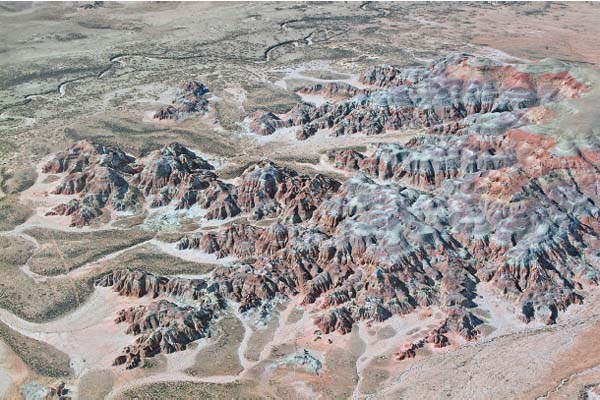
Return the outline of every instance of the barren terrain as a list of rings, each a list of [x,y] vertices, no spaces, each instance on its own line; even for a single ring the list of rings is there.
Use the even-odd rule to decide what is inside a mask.
[[[592,398],[600,397],[600,134],[598,130],[600,3],[360,3],[0,2],[0,399],[123,399],[270,398],[274,399],[519,398],[525,399]]]

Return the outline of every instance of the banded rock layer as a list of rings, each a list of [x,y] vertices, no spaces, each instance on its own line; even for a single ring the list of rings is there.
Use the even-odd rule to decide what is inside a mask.
[[[251,116],[251,129],[256,126],[259,119],[269,116],[269,129],[256,129],[257,134],[272,134],[277,128],[299,126],[297,137],[301,140],[306,139],[321,129],[328,129],[333,136],[361,133],[369,135],[380,134],[390,130],[409,129],[424,129],[430,132],[445,133],[460,133],[469,129],[477,129],[482,120],[501,129],[516,126],[527,109],[568,98],[574,98],[587,91],[586,87],[575,79],[565,70],[560,71],[540,72],[525,65],[505,64],[467,54],[453,54],[435,61],[426,67],[415,67],[403,68],[385,65],[371,67],[361,73],[360,82],[368,87],[360,89],[342,82],[335,82],[301,88],[300,93],[321,95],[332,100],[317,107],[303,103],[281,116],[264,112]]]
[[[127,296],[150,295],[160,302],[150,307],[123,311],[118,318],[131,324],[128,330],[142,339],[126,351],[123,362],[135,367],[143,357],[184,348],[189,342],[210,333],[210,323],[233,302],[240,312],[269,308],[272,302],[298,296],[314,316],[314,323],[322,333],[349,333],[360,320],[375,324],[395,316],[422,311],[439,311],[443,317],[436,326],[398,353],[398,359],[412,358],[422,346],[444,347],[455,341],[477,339],[485,313],[478,312],[480,288],[484,285],[514,305],[515,315],[526,323],[535,320],[552,325],[563,309],[585,301],[587,292],[598,285],[600,269],[600,152],[592,147],[567,153],[556,151],[556,139],[530,128],[526,109],[579,95],[587,89],[565,72],[537,72],[526,68],[487,62],[465,55],[456,55],[437,61],[427,68],[372,67],[360,79],[372,88],[353,95],[347,88],[312,89],[352,95],[351,99],[316,107],[301,103],[284,116],[262,113],[259,127],[267,132],[290,126],[332,129],[334,135],[355,132],[375,133],[403,127],[426,128],[425,133],[405,143],[380,144],[364,152],[346,149],[329,151],[326,156],[333,166],[354,175],[342,183],[322,175],[307,176],[264,159],[246,169],[234,185],[222,181],[208,163],[186,149],[171,145],[139,163],[115,149],[94,145],[89,156],[76,149],[53,160],[47,168],[68,174],[66,179],[83,194],[90,191],[87,178],[79,183],[77,174],[90,168],[108,168],[153,205],[217,207],[211,219],[243,214],[251,221],[267,219],[271,222],[231,224],[181,237],[178,248],[236,260],[217,267],[206,279],[194,280],[154,276],[140,271],[112,272],[97,282]],[[157,327],[169,328],[170,336],[153,336]],[[172,297],[181,302],[159,303]]]
[[[128,211],[134,209],[138,201],[138,193],[128,184],[128,178],[139,171],[142,167],[135,163],[135,159],[114,146],[107,146],[84,140],[74,144],[65,151],[57,154],[43,168],[44,173],[63,173],[67,174],[51,194],[61,195],[77,195],[78,197],[65,204],[61,204],[50,211],[48,215],[71,215],[71,226],[82,226],[88,224],[90,220],[101,215],[104,208],[109,207],[117,211]]]
[[[170,353],[186,349],[189,344],[201,338],[210,337],[211,331],[211,323],[217,318],[220,311],[224,307],[223,300],[205,281],[163,277],[141,271],[121,270],[108,273],[96,281],[96,286],[111,287],[121,295],[137,297],[148,295],[154,298],[167,296],[178,300],[175,302],[162,298],[153,302],[146,306],[142,305],[121,310],[117,315],[115,323],[128,323],[126,333],[136,336],[134,342],[123,350],[123,354],[115,358],[114,365],[125,365],[127,369],[137,367],[147,358],[162,353]],[[193,305],[181,305],[182,301]]]
[[[171,105],[162,107],[154,114],[154,118],[160,120],[170,119],[175,120],[183,118],[189,115],[206,113],[208,110],[208,100],[206,96],[209,91],[204,84],[194,81],[186,81],[179,86],[176,92],[176,96]]]
[[[261,161],[245,170],[240,178],[241,183],[237,186],[224,182],[213,172],[214,167],[204,159],[178,143],[172,143],[152,153],[146,158],[138,160],[114,147],[107,147],[87,141],[82,141],[73,145],[65,152],[58,153],[45,167],[45,171],[66,174],[53,193],[79,196],[68,203],[59,205],[50,211],[49,215],[72,215],[71,226],[85,226],[106,211],[125,211],[136,212],[146,201],[151,208],[171,205],[176,209],[186,209],[196,205],[205,210],[204,216],[208,219],[224,219],[236,216],[242,212],[248,213],[252,220],[278,216],[295,223],[310,219],[319,203],[339,188],[339,182],[320,174],[312,176],[304,175],[268,160]]]

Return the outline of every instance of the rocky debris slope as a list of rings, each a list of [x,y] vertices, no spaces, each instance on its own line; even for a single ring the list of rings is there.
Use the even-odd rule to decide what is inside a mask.
[[[145,164],[145,168],[133,177],[132,183],[138,187],[144,195],[151,197],[151,207],[165,206],[170,203],[173,199],[177,199],[178,208],[192,206],[197,200],[197,192],[208,187],[210,182],[216,179],[216,175],[210,171],[215,168],[205,160],[178,143],[174,143],[150,154]]]
[[[360,89],[347,83],[341,82],[332,82],[328,83],[322,84],[321,83],[310,86],[301,87],[298,92],[302,94],[315,95],[319,95],[334,99],[340,99],[353,97],[359,94],[368,94],[371,89]]]
[[[465,135],[461,136],[420,136],[403,145],[393,143],[376,145],[367,155],[351,150],[331,150],[327,155],[329,161],[337,168],[349,171],[360,171],[374,178],[399,182],[429,190],[437,189],[445,180],[459,178],[472,173],[491,170],[496,170],[515,165],[517,161],[515,151],[512,145],[506,143],[511,139],[506,135],[491,136],[475,135]]]
[[[251,131],[259,135],[265,136],[273,134],[277,129],[284,126],[283,121],[277,116],[271,112],[257,111],[249,116],[250,120],[249,126]]]
[[[422,346],[443,347],[458,341],[475,339],[485,318],[478,310],[478,292],[482,285],[514,304],[515,316],[527,323],[534,320],[553,325],[562,310],[586,300],[587,292],[600,282],[600,151],[591,147],[559,152],[555,139],[531,127],[525,110],[559,99],[577,96],[586,89],[567,74],[492,63],[464,55],[454,55],[421,70],[374,66],[362,75],[362,81],[379,89],[358,94],[347,102],[328,103],[320,107],[300,104],[284,116],[264,115],[271,127],[307,125],[337,129],[357,110],[369,110],[377,96],[404,90],[407,103],[397,107],[407,115],[395,114],[405,126],[428,127],[426,134],[404,143],[379,144],[365,151],[346,149],[327,152],[326,160],[352,177],[341,183],[322,175],[308,176],[265,159],[251,166],[232,184],[221,181],[206,161],[181,146],[171,145],[139,162],[114,148],[80,143],[48,164],[48,170],[68,174],[63,182],[78,182],[79,174],[93,168],[109,168],[144,199],[155,205],[198,206],[211,210],[210,219],[242,214],[251,222],[229,224],[183,236],[176,247],[236,260],[219,265],[205,280],[159,277],[139,271],[113,272],[97,282],[129,297],[150,295],[160,302],[148,308],[124,310],[119,316],[140,339],[119,361],[134,366],[147,355],[183,349],[189,342],[210,333],[210,322],[233,301],[240,312],[256,310],[267,313],[273,302],[299,296],[321,333],[349,333],[359,321],[374,323],[414,312],[440,312],[443,318],[397,354],[399,360],[414,357]],[[394,119],[377,119],[392,109],[387,106],[375,117],[352,120],[364,125]],[[340,121],[333,115],[350,104],[356,105]],[[169,328],[169,337],[157,336],[156,327]],[[88,193],[86,178],[76,192]],[[458,129],[437,129],[441,123]],[[195,328],[183,323],[189,317]]]
[[[293,222],[300,222],[310,219],[317,206],[331,193],[336,191],[339,186],[339,182],[320,174],[314,176],[300,175],[288,168],[280,166],[268,160],[263,160],[247,169],[241,176],[241,184],[237,190],[238,204],[242,210],[250,213],[256,220],[269,216],[278,216]]]
[[[105,276],[98,284],[111,287],[122,295],[183,298],[192,308],[166,303],[156,307],[125,310],[118,319],[131,323],[129,330],[143,336],[118,360],[134,367],[144,356],[177,350],[208,332],[188,332],[178,323],[152,316],[158,312],[183,318],[209,297],[215,313],[224,308],[228,300],[235,302],[241,312],[259,308],[267,310],[274,299],[301,296],[303,304],[316,312],[314,322],[322,333],[349,333],[358,321],[377,322],[431,307],[442,311],[446,317],[419,340],[409,344],[397,356],[399,360],[413,357],[422,346],[444,347],[461,337],[469,341],[477,337],[483,321],[476,311],[478,285],[487,281],[498,294],[515,303],[517,316],[526,322],[534,319],[551,325],[562,309],[585,300],[586,290],[598,284],[600,235],[599,180],[596,170],[598,152],[590,151],[568,156],[554,154],[552,140],[545,136],[513,130],[500,135],[416,139],[403,146],[381,145],[370,154],[347,151],[330,153],[331,160],[340,160],[339,166],[358,173],[339,186],[326,178],[300,176],[295,171],[264,160],[245,171],[236,190],[236,201],[242,211],[259,217],[274,216],[280,219],[267,226],[234,223],[217,230],[186,235],[178,242],[178,247],[239,260],[235,263],[218,267],[207,280],[172,279],[139,272],[116,272]],[[156,318],[158,326],[167,326],[175,332],[167,338],[154,336],[143,321]],[[425,159],[429,153],[448,158],[445,162],[424,162],[430,170],[405,160]],[[308,207],[298,207],[298,198],[308,198]],[[202,329],[207,329],[208,320],[202,319]]]
[[[154,118],[161,120],[170,119],[174,120],[181,119],[194,114],[202,114],[208,111],[209,100],[205,97],[209,92],[205,85],[196,81],[186,81],[180,85],[176,92],[176,96],[171,105],[169,105],[162,107],[154,114]]]
[[[348,333],[356,321],[382,321],[392,316],[410,313],[420,308],[435,307],[445,311],[447,319],[423,338],[424,342],[444,347],[455,333],[469,340],[478,335],[477,326],[484,322],[475,314],[477,285],[488,281],[499,295],[515,303],[518,316],[525,322],[535,319],[548,324],[555,323],[559,311],[584,300],[586,288],[598,285],[600,217],[597,167],[599,159],[597,151],[589,151],[567,156],[553,154],[553,140],[543,135],[513,130],[503,134],[418,138],[404,145],[380,145],[370,155],[348,150],[329,152],[329,158],[341,167],[358,173],[322,199],[309,218],[293,226],[281,220],[268,227],[234,224],[216,232],[200,233],[184,237],[179,243],[180,249],[197,249],[219,257],[234,257],[247,263],[218,271],[235,293],[246,293],[235,298],[247,307],[277,296],[303,296],[303,303],[320,310],[315,322],[322,332]],[[274,198],[274,187],[293,172],[277,170],[261,180],[272,184],[259,190],[253,179],[245,180],[261,200]],[[244,278],[260,276],[260,285],[247,288],[237,277],[241,267]],[[258,205],[252,196],[246,196],[244,200],[254,208]]]
[[[360,89],[342,82],[314,85],[300,89],[300,94],[319,94],[332,100],[317,107],[303,104],[280,117],[271,113],[261,113],[270,117],[270,129],[257,131],[261,134],[270,134],[280,127],[298,126],[298,139],[305,140],[321,129],[328,129],[333,136],[361,133],[372,135],[400,129],[424,129],[430,132],[453,134],[480,127],[483,122],[503,130],[517,125],[527,109],[568,98],[577,97],[588,89],[565,71],[538,71],[525,65],[505,64],[467,54],[453,54],[435,61],[426,67],[415,67],[403,68],[385,65],[370,67],[361,74],[360,82],[368,87]]]
[[[357,176],[344,183],[334,195],[323,201],[315,211],[308,225],[286,225],[278,222],[266,228],[235,224],[217,233],[212,232],[184,237],[179,244],[179,248],[197,248],[220,257],[233,256],[240,259],[252,259],[253,267],[245,267],[245,274],[265,276],[268,280],[253,288],[246,295],[252,299],[268,299],[279,293],[286,296],[302,294],[304,304],[315,304],[322,314],[315,322],[326,333],[336,330],[342,333],[348,333],[356,320],[382,321],[395,314],[400,315],[412,312],[416,307],[441,306],[452,312],[456,329],[469,339],[476,335],[475,327],[477,319],[464,310],[474,296],[473,261],[464,259],[462,246],[434,219],[428,220],[422,207],[428,203],[426,194],[402,187],[379,185],[364,176]],[[235,286],[237,269],[229,268],[219,272]]]
[[[45,396],[44,395],[44,400],[52,400],[56,399],[61,400],[71,400],[70,391],[66,386],[65,382],[61,382],[56,385],[49,387],[47,392]]]
[[[72,145],[67,151],[59,153],[44,166],[44,172],[66,174],[52,194],[77,196],[67,203],[61,204],[50,211],[47,215],[71,215],[71,226],[84,226],[107,211],[126,211],[134,214],[147,200],[151,208],[172,204],[176,209],[187,208],[197,204],[206,211],[206,217],[211,219],[232,217],[240,213],[235,198],[235,188],[219,179],[213,171],[214,167],[201,157],[178,143],[172,143],[152,153],[145,160],[138,160],[115,147],[102,145],[85,140]]]
[[[125,347],[122,354],[115,358],[114,365],[125,365],[127,369],[140,366],[144,359],[162,353],[170,353],[183,350],[191,343],[202,338],[210,337],[214,323],[227,308],[227,301],[236,301],[241,312],[263,305],[274,298],[279,291],[272,280],[261,271],[255,270],[252,266],[239,264],[235,268],[227,267],[217,270],[209,279],[198,279],[175,278],[156,275],[142,271],[125,269],[109,272],[94,282],[97,286],[110,287],[121,296],[139,297],[148,296],[156,300],[146,306],[142,305],[120,310],[115,319],[115,323],[127,323],[126,333],[136,337],[132,345]]]
[[[84,226],[106,211],[136,211],[136,206],[147,202],[150,207],[172,206],[176,209],[185,209],[196,205],[205,210],[204,217],[208,219],[223,219],[236,216],[242,212],[248,213],[251,219],[261,219],[267,217],[277,217],[296,223],[310,219],[317,206],[339,187],[339,182],[319,174],[312,176],[299,174],[294,171],[268,160],[261,161],[247,169],[241,176],[239,186],[224,182],[213,172],[214,167],[204,159],[178,143],[172,143],[140,160],[126,154],[116,148],[102,146],[85,140],[74,145],[66,152],[58,153],[45,167],[46,172],[67,173],[53,194],[78,195],[82,198],[55,207],[48,215],[72,215],[71,226]]]
[[[166,300],[161,300],[146,306],[132,307],[121,311],[115,321],[117,323],[128,323],[127,334],[137,335],[133,344],[126,347],[121,355],[114,360],[114,365],[125,365],[127,369],[135,368],[146,358],[154,356],[160,353],[170,353],[185,350],[190,343],[205,337],[210,337],[209,325],[214,317],[212,310],[199,307],[181,306]]]
[[[327,152],[326,156],[328,161],[334,165],[334,167],[339,169],[353,172],[359,170],[362,160],[365,158],[363,154],[351,149],[335,149]]]
[[[133,344],[126,347],[121,355],[115,358],[114,365],[125,365],[127,369],[137,367],[146,358],[162,353],[170,353],[183,350],[191,343],[201,338],[210,337],[212,323],[224,307],[223,299],[214,285],[210,286],[205,280],[173,278],[158,276],[141,271],[121,270],[108,273],[96,281],[97,286],[111,287],[121,295],[139,297],[148,295],[154,298],[162,298],[146,306],[142,305],[121,310],[116,317],[115,322],[128,324],[127,333],[136,336]],[[184,302],[192,305],[180,305]],[[171,297],[174,301],[165,299]]]
[[[151,207],[158,207],[173,204],[176,209],[189,208],[196,204],[206,210],[206,219],[222,219],[235,216],[241,212],[236,203],[235,188],[219,179],[213,171],[214,167],[201,157],[178,143],[173,143],[160,150],[151,153],[145,161],[143,170],[132,178],[132,184],[137,186],[149,202]]]
[[[218,267],[206,281],[162,278],[140,272],[108,274],[98,285],[110,286],[123,295],[185,298],[195,303],[211,295],[212,303],[223,307],[227,300],[235,302],[240,311],[267,307],[274,299],[301,296],[303,304],[315,311],[315,324],[322,333],[349,333],[358,321],[377,322],[432,307],[445,313],[443,321],[398,355],[398,359],[410,358],[423,345],[443,347],[460,337],[470,341],[478,336],[482,319],[476,311],[478,285],[486,281],[500,295],[514,303],[517,316],[527,323],[533,319],[549,324],[554,323],[560,311],[585,300],[586,290],[598,284],[600,261],[600,210],[596,205],[600,200],[597,151],[588,150],[570,155],[554,154],[555,142],[547,136],[514,129],[505,133],[471,134],[449,137],[419,137],[403,145],[381,145],[363,154],[353,150],[331,151],[328,156],[338,167],[357,173],[342,184],[322,176],[306,176],[266,160],[248,168],[230,191],[240,211],[256,219],[277,218],[271,225],[231,224],[215,230],[183,236],[177,247],[237,259],[235,263]],[[166,185],[174,178],[168,173],[161,179],[137,179],[143,194],[145,188]],[[159,344],[144,352],[172,351],[177,345]],[[137,349],[128,349],[133,358],[122,359],[127,363],[136,358]],[[146,317],[146,309],[129,311]],[[184,334],[182,344],[197,336]]]
[[[128,178],[140,170],[141,166],[135,163],[135,158],[128,155],[116,147],[103,145],[84,140],[73,145],[63,152],[58,153],[42,168],[45,173],[63,173],[67,174],[51,194],[60,195],[77,195],[78,197],[65,204],[61,204],[50,211],[48,215],[71,215],[71,226],[82,226],[88,224],[90,220],[101,215],[104,208],[109,207],[117,211],[128,211],[134,209],[138,201],[137,192],[128,184]]]
[[[430,208],[420,207],[419,213],[428,212],[427,219],[435,218],[439,223],[435,228],[449,233],[465,252],[463,259],[472,259],[474,275],[481,281],[490,281],[502,295],[517,302],[521,318],[526,321],[536,318],[546,323],[553,323],[559,311],[583,300],[581,288],[597,284],[600,259],[597,255],[600,211],[598,207],[598,152],[589,150],[566,156],[555,155],[552,150],[556,144],[551,138],[518,130],[512,130],[502,135],[471,135],[447,138],[421,138],[404,145],[381,145],[358,162],[360,171],[381,180],[388,180],[431,189],[435,194],[427,203]],[[331,160],[344,160],[346,154],[338,151],[331,154]],[[325,216],[333,221],[339,219],[338,214]]]

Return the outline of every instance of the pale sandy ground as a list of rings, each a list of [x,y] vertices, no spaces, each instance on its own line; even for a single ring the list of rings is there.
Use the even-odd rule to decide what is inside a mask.
[[[238,348],[238,356],[241,364],[245,372],[254,366],[257,364],[251,361],[246,358],[246,352],[248,347],[248,343],[252,335],[253,331],[245,317],[238,311],[236,304],[230,304],[230,306],[234,311],[236,318],[238,318],[244,328],[244,335],[240,344]]]
[[[359,81],[359,74],[350,74],[342,73],[333,69],[330,62],[326,60],[320,60],[307,63],[302,63],[290,68],[272,70],[272,72],[282,73],[284,76],[273,84],[284,89],[289,89],[287,80],[295,80],[308,81],[314,83],[322,83],[322,84],[335,82],[344,83],[360,88],[367,88],[368,86]],[[325,79],[312,76],[305,74],[309,71],[329,72],[334,74],[347,77],[348,78]]]
[[[114,323],[116,312],[123,308],[148,303],[148,298],[133,298],[119,296],[109,288],[98,287],[90,297],[77,310],[58,319],[47,323],[34,323],[26,321],[5,310],[0,310],[0,319],[18,332],[26,336],[48,343],[67,354],[71,359],[72,366],[78,376],[85,371],[94,368],[107,368],[111,366],[114,359],[126,345],[131,343],[132,337],[125,334],[125,327]]]
[[[600,364],[600,355],[598,331],[600,327],[600,315],[596,312],[600,303],[597,295],[592,295],[585,306],[574,306],[561,316],[557,325],[540,327],[528,326],[523,329],[506,329],[503,334],[493,334],[478,341],[460,346],[454,351],[400,364],[396,376],[390,379],[383,389],[375,398],[385,399],[398,397],[411,398],[436,399],[441,397],[479,399],[514,398],[531,399],[546,395],[550,398],[575,398],[579,394],[564,397],[562,392],[568,383],[584,377],[597,377]],[[491,320],[496,322],[498,331],[505,328],[502,322],[506,316],[495,315]]]
[[[10,367],[8,360],[9,357],[8,352],[9,350],[7,346],[0,342],[0,398],[4,397],[9,390],[13,382],[9,374],[8,370]]]
[[[255,361],[248,360],[245,354],[248,348],[248,343],[254,330],[246,317],[240,314],[237,310],[238,305],[230,302],[229,306],[233,313],[240,321],[244,328],[244,335],[237,352],[243,369],[238,375],[219,375],[204,377],[193,377],[183,372],[194,364],[196,353],[201,352],[207,343],[205,339],[201,339],[197,348],[177,353],[166,355],[167,361],[166,371],[152,374],[146,377],[140,378],[128,372],[120,378],[120,384],[108,395],[107,399],[114,398],[127,390],[150,383],[161,382],[184,381],[207,383],[225,383],[234,382],[244,378],[251,369],[269,357],[273,348],[278,345],[288,342],[301,334],[297,327],[307,325],[305,317],[292,326],[286,326],[287,315],[297,306],[298,299],[290,301],[279,319],[279,325],[273,340],[265,346],[260,355],[259,360]]]
[[[437,309],[430,310],[434,316],[429,318],[420,313],[414,313],[403,317],[395,316],[381,324],[377,324],[378,331],[386,328],[395,330],[395,335],[383,339],[368,333],[370,329],[364,321],[359,324],[359,334],[361,339],[366,345],[363,355],[357,360],[356,367],[359,380],[353,392],[353,399],[360,399],[360,386],[362,382],[363,372],[370,362],[383,355],[388,355],[400,350],[400,345],[410,342],[409,337],[415,337],[414,333],[421,331],[426,332],[432,328],[438,326],[443,320],[442,315]]]
[[[532,322],[527,324],[518,319],[516,307],[505,299],[500,294],[495,291],[490,283],[479,283],[477,286],[477,297],[473,300],[478,306],[478,310],[489,313],[486,315],[482,315],[482,319],[489,325],[495,329],[489,335],[490,338],[520,331],[525,329],[540,328],[545,326],[539,322]]]
[[[8,346],[1,342],[0,343],[0,398],[4,399],[8,399],[12,389],[17,385],[26,380],[29,374],[27,367],[19,357],[15,354],[12,351]]]
[[[205,253],[199,250],[177,250],[177,243],[166,243],[153,239],[148,241],[157,249],[167,254],[181,259],[187,261],[210,264],[227,264],[236,261],[236,257],[230,256],[221,258],[217,258],[216,254],[211,254]]]
[[[248,141],[259,147],[262,146],[270,146],[274,155],[293,154],[298,157],[305,156],[311,156],[317,153],[322,153],[330,149],[345,148],[359,146],[364,146],[376,143],[404,143],[418,135],[418,132],[388,132],[374,136],[369,136],[362,134],[357,134],[334,137],[330,136],[330,131],[326,129],[319,130],[316,134],[299,144],[295,136],[296,128],[281,128],[271,135],[267,136],[248,135]]]
[[[311,328],[314,328],[308,318],[308,313],[304,312],[301,318],[294,323],[290,324],[288,319],[292,311],[300,309],[300,298],[290,300],[285,309],[279,316],[278,321],[278,325],[273,336],[273,340],[266,344],[263,348],[256,362],[245,361],[247,367],[242,375],[246,373],[251,368],[268,358],[275,347],[285,343],[295,342],[300,338],[306,338],[310,337]],[[245,335],[240,350],[240,354],[245,354],[247,349],[247,343],[250,337]],[[247,322],[243,322],[247,333],[251,329]],[[244,320],[239,315],[240,321]]]

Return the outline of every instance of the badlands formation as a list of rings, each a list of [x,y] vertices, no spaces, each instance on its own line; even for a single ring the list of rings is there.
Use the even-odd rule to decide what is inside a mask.
[[[109,65],[58,83],[57,94],[37,115],[30,107],[55,92],[29,94],[2,107],[7,143],[25,130],[40,137],[17,145],[2,168],[0,322],[0,397],[33,399],[294,398],[594,398],[600,395],[599,313],[600,297],[600,154],[597,125],[599,91],[598,54],[581,42],[577,60],[567,48],[525,35],[522,48],[512,48],[492,34],[488,44],[465,46],[444,28],[458,25],[450,12],[446,21],[424,4],[407,11],[396,5],[370,3],[284,6],[268,15],[281,22],[263,32],[253,25],[264,5],[121,5],[96,2],[69,9],[66,17],[58,17],[53,7],[5,5],[2,18],[38,18],[45,13],[87,29],[104,29],[112,47],[111,31],[129,29],[114,13],[122,11],[137,17],[132,34],[138,41],[166,27],[160,22],[188,12],[247,22],[248,49],[263,42],[274,28],[282,40],[264,47],[256,59],[219,55],[232,35],[206,42],[206,53],[170,53],[163,49],[112,54]],[[351,52],[354,26],[372,46],[383,32],[411,36],[397,22],[405,10],[418,27],[450,43],[421,57],[399,45],[407,55]],[[577,16],[577,7],[542,2],[541,7],[482,4],[476,18],[507,18],[570,21]],[[176,49],[193,47],[195,42],[174,30]],[[56,143],[40,128],[41,120],[62,132]],[[68,111],[93,105],[98,108],[84,120]],[[103,81],[115,85],[130,74],[140,79],[101,90]],[[220,61],[229,60],[242,70],[233,75]],[[148,71],[173,73],[167,84]],[[24,84],[5,85],[15,99]],[[291,30],[303,34],[297,39],[285,39]],[[63,111],[52,117],[48,114],[56,105]],[[532,51],[545,45],[548,55]],[[557,24],[543,27],[556,34]],[[586,13],[599,16],[596,6]]]

